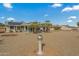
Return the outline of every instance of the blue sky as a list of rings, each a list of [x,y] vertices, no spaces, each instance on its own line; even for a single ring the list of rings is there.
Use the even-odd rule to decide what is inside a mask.
[[[79,3],[1,3],[0,6],[0,22],[3,22],[8,20],[8,21],[12,20],[17,21],[21,21],[30,22],[35,21],[44,22],[46,20],[50,20],[52,24],[59,24],[59,25],[63,24],[67,24],[72,26],[76,26],[76,22],[79,21]]]

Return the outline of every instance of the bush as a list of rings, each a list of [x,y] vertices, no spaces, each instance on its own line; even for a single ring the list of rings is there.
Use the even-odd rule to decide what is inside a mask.
[[[61,27],[59,26],[54,26],[54,30],[60,30]]]

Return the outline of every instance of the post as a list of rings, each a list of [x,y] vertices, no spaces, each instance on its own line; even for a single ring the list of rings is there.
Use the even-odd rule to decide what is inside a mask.
[[[43,38],[41,34],[39,34],[38,37],[38,47],[37,54],[38,56],[42,56],[43,54],[42,46],[42,42]]]

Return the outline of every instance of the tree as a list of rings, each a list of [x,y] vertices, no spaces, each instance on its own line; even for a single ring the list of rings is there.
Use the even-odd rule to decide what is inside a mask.
[[[48,20],[46,20],[45,23],[47,27],[52,27],[52,25],[50,21]]]
[[[51,27],[52,27],[52,25],[49,20],[47,20],[43,23],[42,24],[42,25],[44,29],[45,32],[49,32]]]
[[[30,28],[31,28],[33,32],[36,32],[41,31],[41,27],[42,29],[42,31],[49,32],[51,27],[52,27],[52,23],[51,25],[50,21],[45,21],[44,23],[36,22],[31,22]]]
[[[0,23],[0,28],[4,28],[6,26],[2,23]]]
[[[77,22],[77,26],[79,27],[79,22]]]
[[[38,28],[40,24],[37,22],[32,22],[30,26],[30,27],[35,34],[37,32],[37,28]]]
[[[61,27],[57,25],[58,26],[54,26],[55,31],[56,30],[60,30]]]
[[[2,23],[0,23],[0,33],[4,33],[5,31],[5,25]]]

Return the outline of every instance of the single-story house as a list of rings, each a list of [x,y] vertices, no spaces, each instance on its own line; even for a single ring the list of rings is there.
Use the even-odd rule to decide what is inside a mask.
[[[75,27],[67,25],[62,25],[61,28],[61,30],[78,30],[78,27]]]

